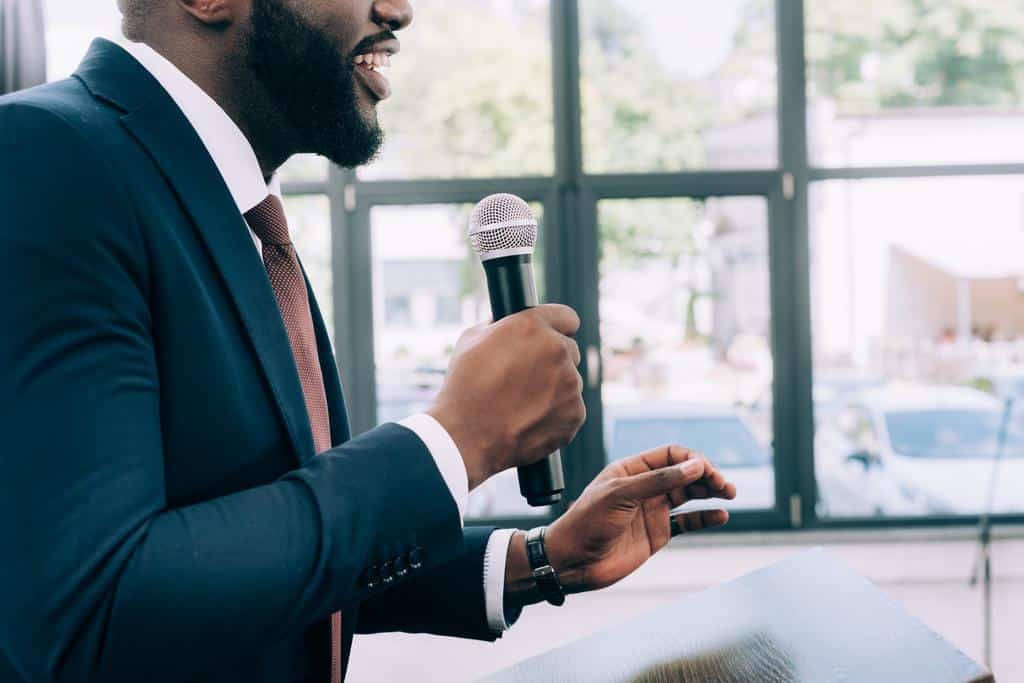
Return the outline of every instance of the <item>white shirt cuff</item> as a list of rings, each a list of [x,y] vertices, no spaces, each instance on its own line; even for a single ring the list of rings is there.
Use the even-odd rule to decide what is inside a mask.
[[[486,615],[489,627],[493,633],[500,633],[510,628],[505,618],[504,595],[506,566],[509,549],[515,530],[509,529],[495,530],[489,537],[484,557],[484,568],[483,573]]]
[[[416,434],[429,451],[453,497],[459,512],[460,525],[464,526],[464,515],[468,500],[468,475],[462,458],[457,446],[449,434],[437,420],[426,414],[416,414],[397,423]],[[502,559],[502,577],[504,574],[504,559]]]

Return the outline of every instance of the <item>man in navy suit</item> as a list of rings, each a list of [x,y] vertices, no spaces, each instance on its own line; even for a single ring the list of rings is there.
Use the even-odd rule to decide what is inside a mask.
[[[289,236],[274,172],[295,152],[314,152],[350,168],[369,160],[381,143],[374,107],[390,93],[381,69],[400,48],[394,34],[411,23],[407,0],[121,0],[128,48],[98,40],[71,79],[0,98],[0,466],[0,679],[32,681],[339,681],[354,633],[398,630],[494,640],[530,602],[605,586],[631,573],[676,532],[726,523],[722,509],[669,517],[669,509],[693,497],[733,498],[736,489],[700,455],[679,447],[660,448],[608,467],[540,541],[560,586],[540,577],[522,531],[463,528],[462,511],[469,491],[500,471],[539,460],[570,441],[584,420],[573,311],[549,305],[468,331],[459,341],[445,385],[431,410],[351,439],[329,338]]]

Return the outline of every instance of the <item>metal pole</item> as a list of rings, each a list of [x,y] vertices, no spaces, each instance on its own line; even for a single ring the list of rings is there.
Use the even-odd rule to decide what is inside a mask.
[[[984,542],[984,594],[983,598],[984,604],[983,608],[984,630],[984,664],[990,671],[992,667],[992,614],[991,557],[990,530],[987,531]]]
[[[814,470],[814,429],[812,383],[812,346],[810,276],[809,178],[804,4],[804,0],[776,0],[779,83],[778,129],[780,178],[772,196],[772,221],[770,227],[770,271],[772,294],[773,351],[775,366],[774,403],[776,490],[777,506],[793,528],[816,522],[816,482]]]
[[[991,531],[991,515],[997,487],[999,466],[1004,455],[1010,420],[1013,409],[1013,398],[1006,399],[997,439],[997,444],[990,475],[985,507],[979,519],[978,536],[979,543],[977,557],[970,581],[972,587],[978,583],[978,574],[982,575],[983,606],[983,660],[986,667],[991,671],[992,629],[991,617],[992,610]]]

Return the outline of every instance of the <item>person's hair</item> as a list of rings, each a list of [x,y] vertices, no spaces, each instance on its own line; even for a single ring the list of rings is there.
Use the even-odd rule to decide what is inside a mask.
[[[145,20],[156,0],[116,0],[123,16],[122,25],[122,32],[126,38],[133,41],[137,41],[142,39],[143,31]]]

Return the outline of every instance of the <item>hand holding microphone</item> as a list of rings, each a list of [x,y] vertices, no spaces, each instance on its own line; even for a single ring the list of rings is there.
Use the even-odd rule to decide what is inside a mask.
[[[564,488],[560,457],[556,451],[572,440],[587,417],[582,397],[583,381],[577,369],[581,352],[572,337],[579,329],[580,319],[570,308],[559,305],[537,305],[531,261],[537,234],[536,222],[524,201],[510,195],[495,195],[482,201],[471,216],[470,238],[484,262],[495,323],[475,326],[462,335],[453,354],[446,380],[430,413],[450,433],[465,461],[471,489],[499,472],[518,466],[521,491],[531,505],[547,505],[558,501]]]
[[[458,340],[446,380],[431,414],[447,429],[461,451],[472,488],[501,471],[517,466],[521,491],[531,505],[544,505],[559,501],[564,487],[560,455],[555,451],[572,440],[585,420],[579,346],[573,340],[581,321],[569,307],[537,304],[531,260],[537,237],[537,223],[524,200],[510,195],[494,195],[477,204],[470,219],[470,240],[484,264],[495,323],[473,327]],[[704,456],[676,445],[661,447],[608,465],[567,512],[539,536],[546,549],[547,590],[542,589],[523,533],[513,535],[505,570],[505,606],[513,609],[545,599],[561,604],[550,596],[604,588],[633,572],[675,535],[723,525],[729,520],[725,509],[669,513],[690,500],[716,498],[732,500],[737,490]],[[552,589],[551,575],[560,590]]]

